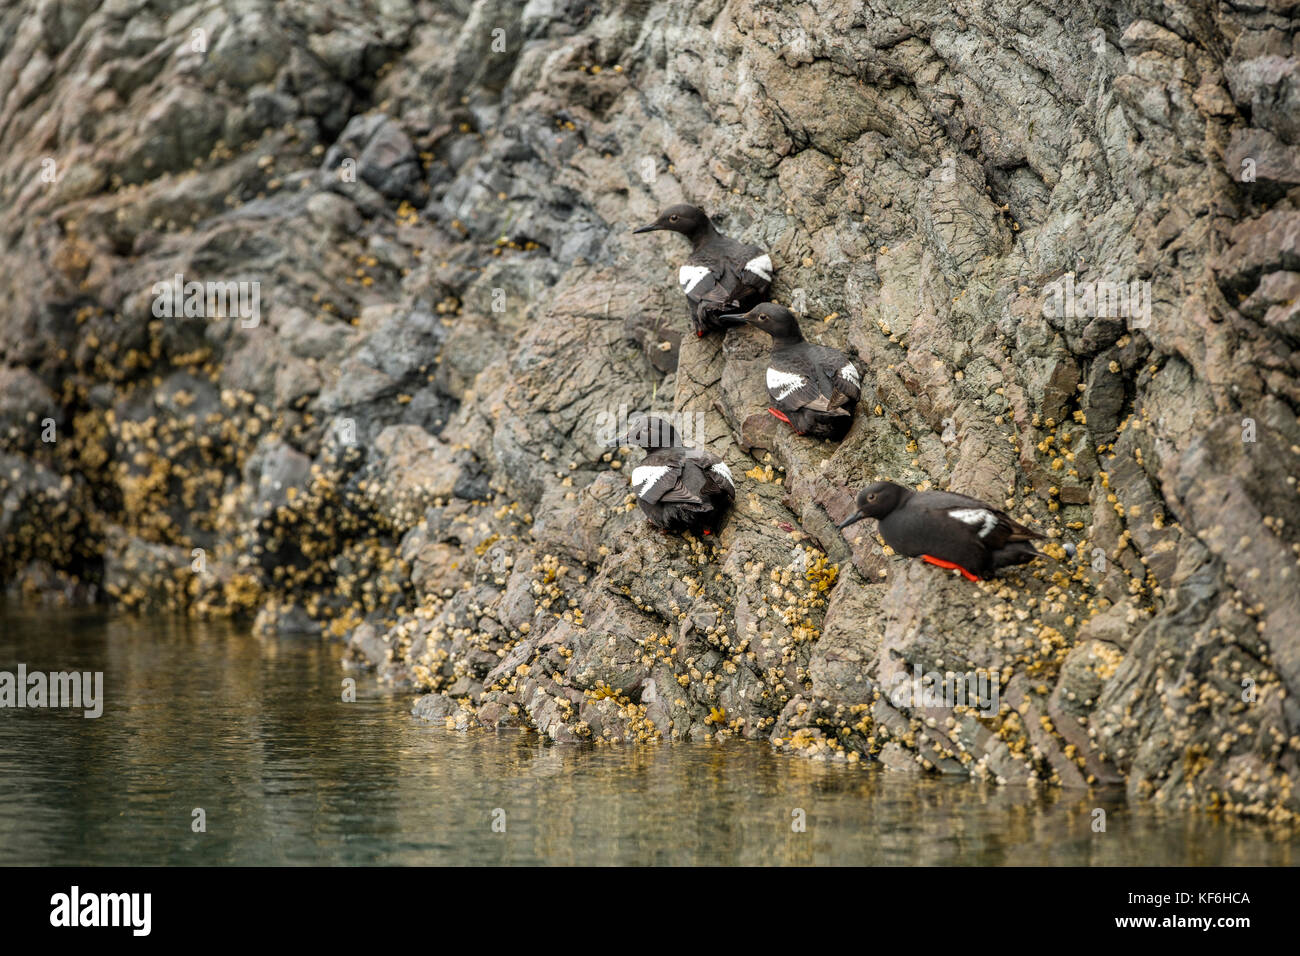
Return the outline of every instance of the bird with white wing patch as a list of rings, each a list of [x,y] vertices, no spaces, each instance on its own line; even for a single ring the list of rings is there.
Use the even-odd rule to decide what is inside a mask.
[[[971,582],[990,577],[999,568],[1027,563],[1042,554],[1029,542],[1044,535],[1013,520],[1002,511],[976,499],[956,493],[935,491],[917,492],[891,482],[876,482],[863,488],[856,497],[856,510],[837,526],[843,529],[865,518],[876,518],[882,538],[899,555],[914,557],[943,568],[960,571]]]
[[[670,207],[653,222],[634,230],[637,234],[655,231],[675,231],[692,241],[692,252],[678,271],[678,281],[687,299],[693,328],[699,337],[713,331],[725,331],[726,325],[717,321],[720,315],[749,307],[762,299],[769,289],[773,273],[771,257],[758,246],[742,243],[718,232],[708,215],[698,207],[682,204]]]
[[[670,422],[656,416],[639,416],[630,423],[627,433],[609,442],[612,446],[640,447],[649,451],[644,460],[632,471],[631,483],[638,505],[651,524],[666,531],[691,531],[707,535],[713,532],[734,500],[735,486],[731,470],[718,457],[707,450],[685,446]]]
[[[761,303],[747,313],[722,316],[723,321],[733,325],[747,324],[767,332],[772,338],[772,350],[766,374],[766,387],[775,405],[768,410],[799,433],[822,438],[841,439],[851,426],[853,413],[861,393],[861,374],[851,358],[840,350],[804,341],[796,316],[787,309],[774,303]]]

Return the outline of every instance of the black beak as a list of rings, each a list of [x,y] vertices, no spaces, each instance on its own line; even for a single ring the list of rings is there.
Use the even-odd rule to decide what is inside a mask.
[[[727,327],[735,327],[741,325],[746,324],[748,313],[733,313],[717,316],[717,320]]]
[[[867,517],[859,512],[855,512],[844,521],[837,525],[838,529],[842,530],[859,521]]]
[[[653,223],[637,228],[632,231],[633,234],[638,234],[661,230],[663,227],[657,223]]]

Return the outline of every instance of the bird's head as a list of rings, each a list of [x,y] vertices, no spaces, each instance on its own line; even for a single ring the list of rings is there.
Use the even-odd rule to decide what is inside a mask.
[[[633,230],[634,234],[658,231],[673,231],[693,239],[703,235],[713,228],[709,216],[700,208],[687,204],[678,204],[668,208],[653,222]]]
[[[891,482],[876,482],[861,488],[856,497],[856,510],[845,520],[839,524],[838,528],[843,529],[865,518],[882,518],[891,513],[910,493],[906,488]]]
[[[638,416],[631,421],[625,434],[607,443],[611,447],[638,447],[650,450],[677,447],[681,442],[672,424],[667,420],[654,416]]]
[[[775,303],[765,302],[756,306],[747,313],[735,313],[721,316],[722,322],[728,326],[747,324],[766,332],[776,341],[803,341],[797,318],[789,309]]]

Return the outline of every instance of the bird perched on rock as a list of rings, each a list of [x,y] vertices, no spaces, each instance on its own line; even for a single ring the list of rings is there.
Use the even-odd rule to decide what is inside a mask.
[[[649,452],[641,463],[632,471],[631,482],[639,506],[652,524],[667,531],[692,531],[708,534],[716,528],[724,513],[734,500],[735,486],[730,470],[717,456],[706,450],[684,446],[671,423],[655,416],[645,416],[634,419],[625,435],[613,440],[609,445],[641,447]]]
[[[851,424],[853,412],[860,395],[861,383],[860,373],[848,355],[836,349],[804,341],[796,317],[788,309],[773,303],[761,303],[747,313],[726,315],[722,319],[727,325],[747,324],[767,332],[773,341],[766,377],[767,390],[776,406],[768,410],[801,434],[834,439],[842,438]]]
[[[892,482],[876,482],[863,488],[856,496],[856,511],[837,526],[843,529],[864,518],[876,518],[885,543],[898,554],[914,557],[943,568],[959,570],[970,582],[990,577],[997,568],[1026,563],[1041,554],[1029,542],[1044,536],[1012,520],[1002,511],[971,497],[951,492],[916,492]]]
[[[634,234],[656,231],[671,231],[679,233],[691,241],[693,250],[679,270],[679,282],[687,297],[692,325],[698,337],[713,331],[725,331],[725,326],[717,322],[717,317],[725,313],[748,308],[763,298],[770,286],[773,268],[769,255],[758,246],[744,244],[718,232],[705,212],[695,206],[680,204],[668,208],[654,222],[633,230]]]

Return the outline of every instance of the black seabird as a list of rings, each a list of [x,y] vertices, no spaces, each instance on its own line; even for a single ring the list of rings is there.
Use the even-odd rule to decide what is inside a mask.
[[[856,511],[837,526],[842,529],[864,518],[877,518],[881,534],[886,544],[898,554],[914,557],[943,568],[959,570],[970,581],[991,577],[995,569],[1025,563],[1040,555],[1030,542],[1044,536],[1019,524],[1002,511],[971,497],[951,492],[916,492],[892,482],[876,482],[863,488],[856,497]]]
[[[654,222],[633,230],[634,234],[663,230],[678,232],[691,241],[693,250],[679,270],[679,282],[688,300],[692,325],[698,336],[727,328],[716,320],[722,314],[748,308],[762,300],[770,286],[773,268],[769,255],[758,246],[744,244],[718,232],[705,212],[695,206],[680,204],[668,208]]]
[[[848,431],[861,388],[860,374],[850,357],[837,349],[805,342],[795,316],[787,309],[773,303],[762,303],[747,313],[723,316],[727,325],[746,323],[767,332],[772,337],[773,345],[766,376],[767,391],[777,406],[768,410],[799,433],[819,437],[839,439]]]
[[[653,525],[668,531],[691,531],[708,534],[716,528],[724,513],[734,500],[735,486],[730,470],[717,456],[706,450],[684,446],[670,422],[657,417],[645,416],[636,418],[625,435],[609,443],[613,446],[631,446],[645,448],[649,452],[641,463],[632,471],[631,482],[639,506]]]

